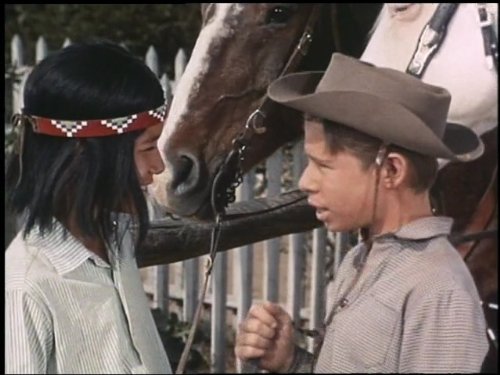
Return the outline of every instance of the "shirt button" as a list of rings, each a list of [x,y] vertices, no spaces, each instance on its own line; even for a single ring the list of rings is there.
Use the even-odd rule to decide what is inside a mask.
[[[347,298],[342,298],[342,300],[340,302],[339,306],[342,308],[346,307],[348,303],[349,302]]]

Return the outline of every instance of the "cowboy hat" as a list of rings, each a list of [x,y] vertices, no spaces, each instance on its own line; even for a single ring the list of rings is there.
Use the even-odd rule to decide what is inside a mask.
[[[451,99],[450,93],[446,89],[428,84],[410,75],[393,69],[379,67],[339,53],[334,53],[326,72],[304,72],[287,75],[274,81],[268,88],[268,94],[271,99],[284,105],[312,115],[348,126],[391,144],[397,145],[422,154],[451,160],[466,161],[475,159],[483,154],[484,146],[480,138],[470,129],[465,126],[446,122]]]

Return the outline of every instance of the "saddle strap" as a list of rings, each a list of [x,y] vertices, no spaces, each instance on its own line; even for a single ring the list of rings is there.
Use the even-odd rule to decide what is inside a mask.
[[[491,70],[494,67],[497,72],[498,70],[498,43],[496,34],[493,26],[493,22],[491,14],[487,11],[487,3],[477,3],[478,13],[481,30],[483,38],[484,48],[488,66]]]
[[[446,33],[447,27],[459,4],[455,3],[440,3],[436,9],[432,17],[423,30],[419,38],[418,44],[406,69],[406,73],[410,74],[418,78],[421,78],[425,71],[433,55],[437,52],[443,41]]]

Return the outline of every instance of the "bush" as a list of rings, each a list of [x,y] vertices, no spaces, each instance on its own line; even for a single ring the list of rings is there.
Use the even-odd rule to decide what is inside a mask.
[[[74,42],[99,38],[103,38],[118,43],[124,43],[134,55],[144,57],[150,44],[155,47],[164,66],[159,67],[173,77],[173,60],[179,48],[184,48],[188,54],[192,49],[201,26],[201,18],[200,5],[195,3],[177,5],[167,4],[5,4],[5,62],[7,66],[10,62],[10,43],[14,34],[19,34],[24,44],[27,54],[25,63],[31,65],[34,61],[35,44],[39,36],[44,36],[50,49],[59,49],[67,37]]]

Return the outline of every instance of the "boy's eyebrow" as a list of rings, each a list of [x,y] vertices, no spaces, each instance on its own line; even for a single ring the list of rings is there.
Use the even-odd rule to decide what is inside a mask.
[[[322,164],[328,164],[332,161],[331,160],[327,159],[322,159],[311,155],[307,153],[306,152],[306,156],[310,159],[317,163]]]

